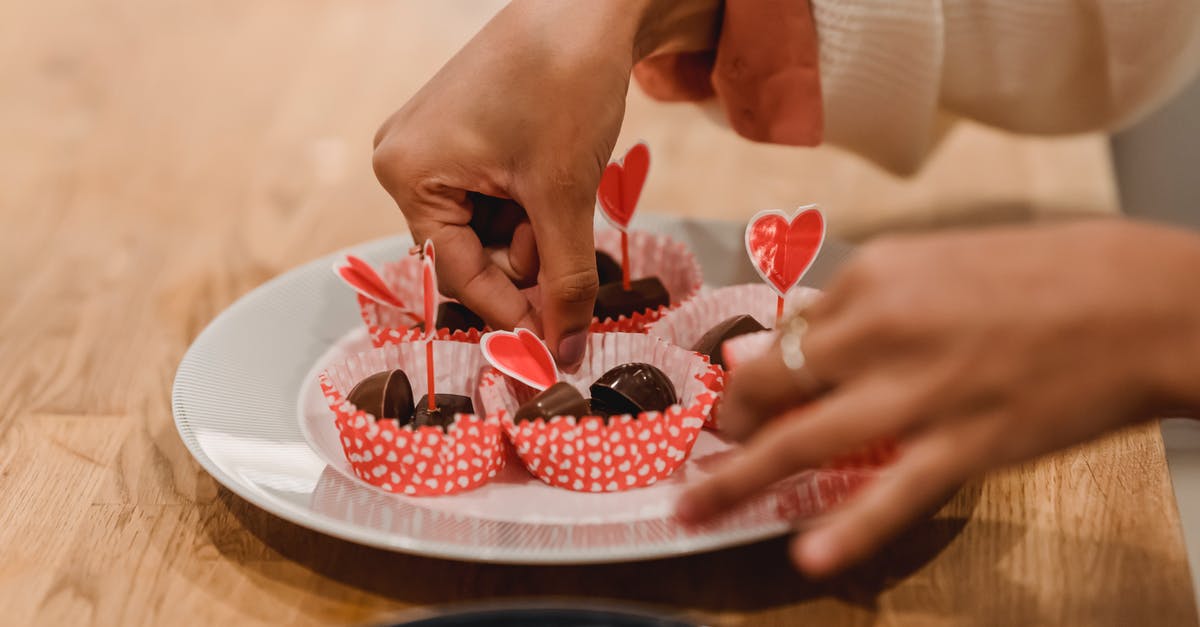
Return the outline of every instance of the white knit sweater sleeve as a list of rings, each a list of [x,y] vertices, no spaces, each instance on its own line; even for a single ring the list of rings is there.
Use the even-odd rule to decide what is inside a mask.
[[[1115,128],[1134,121],[1183,87],[1200,64],[1200,0],[811,0],[818,34],[826,141],[854,150],[890,169],[903,172],[915,170],[932,147],[939,125],[957,115],[1021,133],[1068,133]]]

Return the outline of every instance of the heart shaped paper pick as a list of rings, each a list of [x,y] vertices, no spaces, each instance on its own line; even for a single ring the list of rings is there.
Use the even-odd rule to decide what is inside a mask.
[[[757,272],[780,297],[784,297],[788,291],[798,283],[815,259],[824,240],[825,226],[823,215],[815,205],[801,207],[791,216],[777,210],[759,212],[750,220],[745,233],[745,243],[748,254]]]
[[[426,323],[426,338],[432,338],[435,332],[434,325],[438,297],[434,246],[432,240],[426,239],[422,251],[423,306],[424,316]]]
[[[617,162],[609,163],[602,176],[597,193],[597,198],[603,214],[613,227],[623,231],[627,229],[636,208],[648,171],[650,159],[648,147],[644,142],[640,142],[629,149],[623,158]]]
[[[371,266],[364,261],[352,255],[346,255],[346,265],[334,265],[334,271],[341,279],[356,291],[366,297],[381,304],[402,309],[408,309],[398,295],[389,288],[386,283]]]
[[[495,331],[484,334],[480,342],[481,349],[488,362],[499,371],[538,390],[544,390],[558,381],[557,369],[552,355],[547,347],[538,336],[528,329],[519,328],[514,331]]]

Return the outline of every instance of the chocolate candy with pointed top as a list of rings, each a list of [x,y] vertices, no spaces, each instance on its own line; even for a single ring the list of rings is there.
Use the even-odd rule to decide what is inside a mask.
[[[519,407],[515,415],[515,421],[518,422],[540,418],[548,420],[556,416],[574,416],[579,417],[592,414],[588,402],[576,388],[568,383],[560,381],[541,392]]]
[[[623,278],[623,272],[620,263],[611,256],[604,252],[597,250],[595,253],[597,270],[599,278],[599,283],[602,285],[613,282],[620,282]]]
[[[766,330],[766,328],[753,317],[749,315],[743,314],[730,317],[717,324],[704,334],[692,347],[693,351],[708,356],[711,363],[724,367],[725,363],[721,349],[724,343],[731,338],[750,333]]]
[[[466,332],[472,329],[483,331],[486,324],[478,315],[461,303],[453,301],[443,301],[438,306],[436,313],[435,328]],[[423,331],[426,327],[422,321],[413,326]]]
[[[457,413],[474,414],[473,403],[469,397],[461,395],[445,393],[436,393],[435,398],[435,410],[430,410],[428,404],[428,394],[424,395],[416,404],[412,424],[414,428],[424,426],[436,426],[446,430],[453,422]]]
[[[656,276],[633,280],[629,290],[625,290],[621,281],[600,285],[593,311],[593,315],[602,321],[609,318],[616,319],[623,315],[627,316],[670,304],[670,295],[661,281]]]
[[[450,301],[444,301],[438,305],[436,328],[446,328],[452,331],[467,331],[474,329],[481,331],[486,327],[485,322],[474,312],[461,303]]]
[[[592,409],[611,415],[630,414],[636,415],[643,412],[656,411],[663,411],[678,402],[675,388],[670,379],[657,367],[644,363],[629,363],[620,365],[608,371],[590,386]]]
[[[414,410],[412,389],[408,378],[403,371],[397,369],[388,371],[381,371],[367,377],[360,381],[352,388],[347,396],[347,400],[355,406],[373,415],[378,419],[387,419],[396,420],[402,426],[411,420]]]

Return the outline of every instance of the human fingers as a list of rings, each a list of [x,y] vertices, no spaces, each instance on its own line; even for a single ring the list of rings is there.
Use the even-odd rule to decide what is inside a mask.
[[[540,328],[530,303],[503,270],[490,259],[473,230],[465,226],[443,224],[434,228],[430,235],[438,251],[446,251],[437,256],[439,284],[447,294],[456,298],[494,328],[511,329],[519,326],[536,330]],[[414,235],[420,236],[418,229],[414,227]]]
[[[568,372],[574,371],[582,361],[586,345],[588,328],[593,318],[593,307],[599,284],[595,261],[592,215],[594,190],[586,198],[579,189],[572,193],[539,197],[534,207],[528,207],[539,261],[539,284],[542,289],[542,319],[544,335],[548,345],[554,353],[559,367]]]
[[[798,567],[809,576],[820,577],[831,575],[865,558],[916,520],[930,513],[947,499],[968,476],[972,467],[970,449],[950,430],[943,429],[926,433],[905,444],[900,458],[839,509],[820,520],[816,527],[802,532],[792,543],[791,555]]]
[[[775,482],[804,469],[817,466],[828,460],[895,433],[910,417],[909,403],[905,399],[902,387],[884,383],[862,383],[853,388],[839,390],[806,407],[794,410],[764,425],[749,441],[744,449],[707,479],[684,493],[677,505],[676,514],[686,523],[702,522],[736,505]]]

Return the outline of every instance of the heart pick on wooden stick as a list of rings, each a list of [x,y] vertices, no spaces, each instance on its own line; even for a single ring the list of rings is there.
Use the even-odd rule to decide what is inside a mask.
[[[798,208],[792,215],[776,210],[759,212],[751,218],[745,232],[745,244],[747,252],[758,274],[781,298],[798,283],[813,263],[823,243],[825,232],[825,223],[822,213],[813,205]]]
[[[626,290],[631,289],[631,282],[627,231],[647,176],[650,160],[648,147],[644,142],[640,142],[629,149],[619,161],[609,163],[602,176],[597,192],[597,200],[603,215],[610,224],[621,232],[622,271],[623,285]]]
[[[435,379],[433,342],[436,332],[436,306],[438,298],[434,246],[431,239],[426,239],[421,252],[422,259],[423,303],[425,326],[426,350],[426,364],[428,407],[431,412],[436,409]]]
[[[480,342],[480,347],[487,361],[498,370],[511,377],[540,391],[554,385],[558,380],[557,368],[553,357],[545,343],[530,330],[522,328],[518,328],[513,331],[493,331],[483,335]]]
[[[361,259],[352,255],[346,255],[346,265],[335,264],[333,269],[336,275],[357,292],[370,299],[383,305],[404,309],[406,305],[400,297],[394,292],[371,266]]]
[[[436,271],[434,247],[432,240],[426,239],[421,252],[422,258],[423,306],[425,325],[425,333],[427,338],[431,338],[435,335],[436,311],[438,297],[437,278]]]
[[[813,204],[798,208],[791,216],[779,210],[761,211],[750,219],[745,232],[745,244],[747,252],[758,274],[777,293],[776,326],[783,315],[786,293],[797,284],[813,263],[823,243],[825,231],[824,215]]]
[[[609,163],[602,176],[597,193],[598,202],[604,216],[613,227],[623,231],[627,229],[634,213],[648,173],[650,158],[648,146],[644,142],[640,142],[629,149],[620,160]]]

